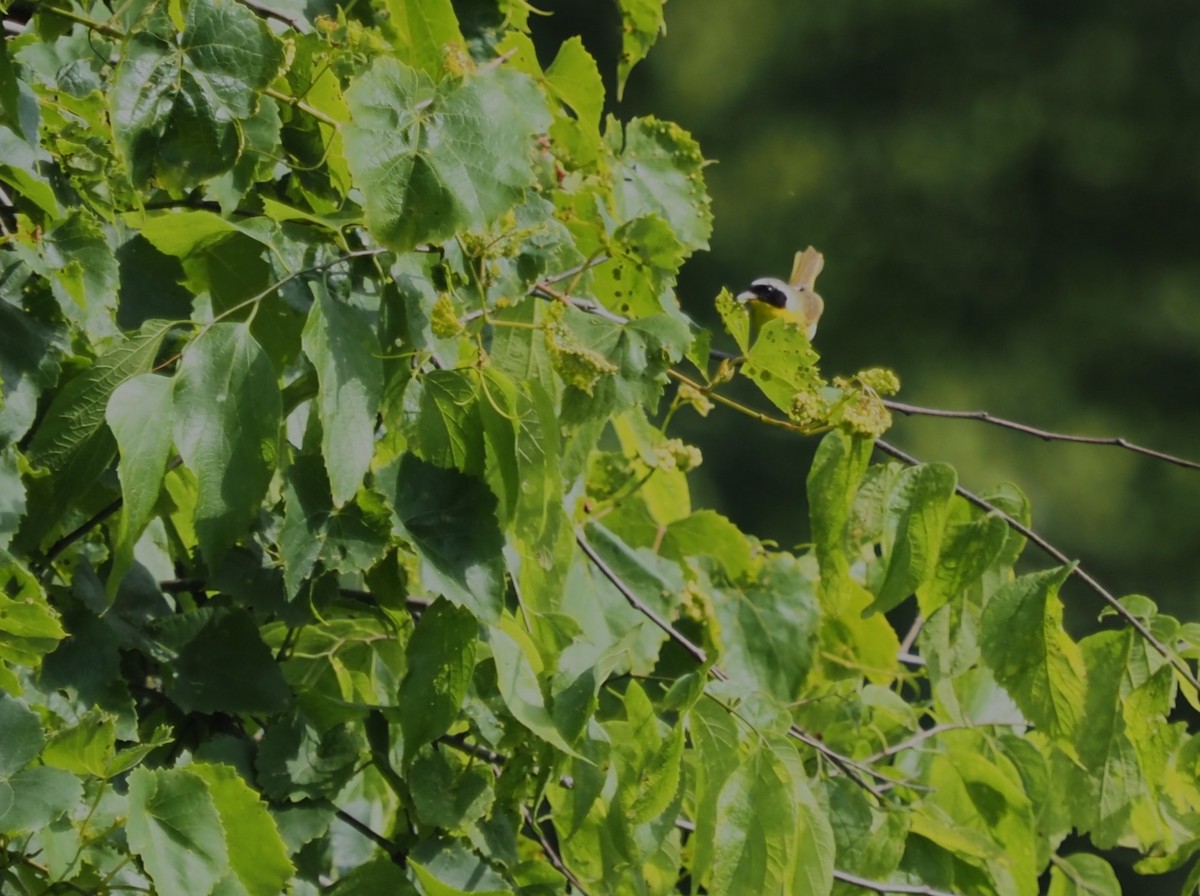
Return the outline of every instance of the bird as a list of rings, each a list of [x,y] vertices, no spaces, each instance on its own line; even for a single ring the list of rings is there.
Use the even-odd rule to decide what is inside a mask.
[[[781,319],[798,324],[810,340],[815,336],[819,320],[824,308],[824,301],[815,290],[815,280],[823,268],[824,256],[810,245],[805,251],[796,252],[790,278],[787,282],[773,277],[765,277],[754,280],[748,289],[737,295],[736,299],[747,307],[751,316],[752,331],[757,334],[765,324],[774,319]]]

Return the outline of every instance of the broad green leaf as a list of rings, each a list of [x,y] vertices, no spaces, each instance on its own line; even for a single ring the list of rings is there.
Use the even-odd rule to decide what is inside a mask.
[[[199,486],[195,525],[202,552],[211,567],[215,567],[224,553],[247,529],[265,494],[277,461],[281,409],[280,394],[271,362],[245,326],[233,323],[214,324],[185,349],[176,380],[174,439],[187,467],[196,474]]]
[[[111,594],[115,595],[116,586],[132,564],[134,546],[152,516],[162,487],[172,444],[174,385],[170,378],[147,373],[130,378],[113,392],[106,409],[107,422],[116,440],[120,456],[118,471],[122,488],[122,508],[114,552],[113,568],[109,578]]]
[[[410,541],[419,556],[421,581],[425,588],[469,609],[483,622],[499,618],[504,594],[503,539],[494,515],[495,497],[479,479],[432,465],[411,454],[406,454],[378,473],[377,480],[391,507],[395,531]]]
[[[315,298],[303,334],[304,351],[316,369],[319,385],[318,402],[322,425],[322,452],[329,475],[334,506],[339,508],[355,495],[369,466],[374,449],[375,420],[383,390],[383,374],[378,342],[370,323],[359,309],[333,299],[324,288],[313,284]]]
[[[70,318],[87,321],[90,329],[105,333],[111,326],[111,312],[116,308],[118,272],[117,261],[100,225],[90,214],[77,209],[46,234],[40,245],[45,261],[51,271],[51,282],[65,314]]]
[[[406,761],[412,761],[421,746],[438,738],[448,730],[457,716],[474,668],[476,647],[479,634],[479,623],[469,611],[438,599],[425,611],[410,637],[407,648],[407,673],[399,689],[400,720]]]
[[[955,471],[946,464],[923,464],[905,469],[900,475],[888,499],[886,511],[884,550],[887,565],[883,580],[876,589],[876,599],[873,609],[879,612],[887,612],[903,601],[934,575],[940,552],[944,528],[957,480]]]
[[[714,562],[728,581],[735,583],[752,572],[753,556],[751,544],[744,534],[729,519],[713,510],[699,510],[669,524],[661,542],[661,553],[680,562],[686,557],[707,558]]]
[[[1050,881],[1046,896],[1120,896],[1122,890],[1119,882],[1110,864],[1100,856],[1084,853],[1077,853],[1063,857],[1050,868]],[[1182,892],[1187,893],[1191,891],[1185,888]]]
[[[598,130],[604,102],[604,89],[599,70],[595,61],[585,48],[581,38],[575,35],[562,43],[554,60],[545,72],[546,82],[552,95],[571,108],[583,126],[592,131]]]
[[[828,896],[833,886],[835,841],[827,809],[820,804],[812,790],[807,773],[794,741],[783,740],[774,742],[773,748],[779,761],[788,770],[797,811],[797,820],[794,845],[791,852],[791,892],[798,895]]]
[[[417,896],[418,892],[405,870],[388,856],[381,856],[356,866],[338,880],[328,892],[332,896]]]
[[[320,458],[306,454],[295,457],[288,471],[283,491],[285,504],[283,524],[279,532],[279,545],[284,571],[284,584],[288,598],[294,598],[320,561],[326,569],[347,573],[363,573],[381,559],[388,545],[392,517],[375,493],[362,490],[356,500],[338,508],[334,507],[325,468]]]
[[[34,766],[23,770],[9,779],[7,783],[13,794],[13,803],[0,818],[0,833],[7,835],[32,832],[42,828],[77,807],[83,796],[83,785],[76,776],[64,770],[43,766]]]
[[[58,218],[62,212],[51,183],[37,173],[36,153],[34,149],[8,126],[0,124],[0,181],[8,184],[15,189],[18,197],[23,197],[51,217]],[[0,85],[6,80],[0,72]],[[17,81],[8,82],[15,87]]]
[[[0,693],[0,731],[4,731],[0,743],[0,778],[9,778],[33,760],[42,749],[44,738],[40,721],[35,713],[13,697]]]
[[[998,683],[1006,689],[1028,719],[1051,736],[1070,738],[1081,720],[1087,679],[1082,654],[1062,626],[1063,607],[1057,592],[1071,571],[1064,567],[1024,576],[1000,588],[985,604],[981,624],[981,645],[985,662],[991,667]]]
[[[26,488],[21,478],[20,459],[19,451],[15,445],[0,450],[0,549],[7,548],[17,530],[26,511]]]
[[[956,523],[952,522],[946,527],[932,578],[928,578],[918,587],[916,592],[922,615],[927,618],[943,605],[957,596],[968,586],[979,579],[989,568],[993,568],[1008,535],[1008,526],[1000,516],[990,514],[966,522]]]
[[[666,33],[663,11],[665,0],[618,0],[622,23],[622,47],[618,70],[618,100],[622,96],[624,87],[633,67],[645,57],[661,33]]]
[[[667,734],[644,690],[632,680],[624,693],[625,720],[606,724],[614,747],[613,754],[618,770],[618,794],[623,815],[630,824],[644,823],[660,817],[672,803],[680,783],[681,762],[684,740],[683,725],[672,726]]]
[[[886,880],[897,868],[904,852],[907,827],[906,813],[896,813],[875,805],[860,785],[843,776],[827,778],[823,783],[825,794],[823,801],[828,807],[828,816],[835,843],[838,867],[851,870],[871,879]]]
[[[421,844],[410,854],[408,863],[425,896],[501,896],[514,892],[486,861],[458,841],[427,840]]]
[[[229,867],[229,856],[220,817],[205,781],[189,770],[137,768],[128,778],[128,817],[126,828],[130,849],[137,855],[159,891],[166,893],[209,893]]]
[[[499,67],[464,80],[447,79],[436,85],[424,74],[393,59],[382,58],[346,92],[354,123],[344,129],[346,156],[355,182],[365,196],[368,228],[383,244],[400,251],[448,236],[460,229],[485,227],[518,202],[535,177],[529,156],[531,136],[544,128],[548,119],[544,100],[526,75]]]
[[[148,30],[139,30],[125,42],[110,98],[114,136],[136,184],[145,184],[155,178],[167,185],[186,189],[231,168],[240,153],[239,123],[255,114],[259,92],[273,80],[283,58],[277,43],[264,22],[236,0],[195,0],[188,4],[182,35],[172,42]]]
[[[479,407],[479,377],[471,370],[435,370],[409,382],[404,395],[404,430],[411,450],[422,459],[440,467],[451,468],[473,476],[481,476],[484,466],[484,450],[483,427]]]
[[[733,338],[743,356],[750,349],[751,325],[749,312],[744,303],[737,301],[727,288],[722,288],[714,302],[716,308],[726,332]]]
[[[170,324],[159,321],[150,324],[140,333],[102,355],[89,367],[57,392],[30,444],[28,454],[32,464],[46,468],[50,475],[48,483],[49,497],[38,488],[38,504],[32,505],[22,536],[39,542],[71,502],[88,489],[108,466],[116,450],[115,442],[104,421],[107,405],[117,387],[133,377],[149,370]]]
[[[43,752],[43,761],[48,765],[78,774],[85,774],[103,778],[107,776],[107,770],[115,753],[116,727],[113,718],[100,710],[92,708],[72,726],[56,733],[48,741]]]
[[[818,647],[817,636],[820,612],[814,568],[789,555],[783,553],[769,556],[756,577],[739,588],[723,587],[713,589],[713,610],[720,627],[721,667],[740,681],[751,683],[785,702],[796,699],[813,664]]]
[[[63,335],[40,323],[16,305],[0,300],[0,444],[7,446],[23,437],[35,420],[39,393],[53,384],[59,373],[59,358]]]
[[[708,891],[715,894],[756,893],[789,893],[792,886],[793,841],[797,822],[797,807],[788,770],[768,747],[758,747],[726,780],[721,790],[716,807],[713,861]]]
[[[1102,631],[1085,638],[1079,645],[1086,668],[1086,693],[1078,708],[1078,721],[1074,730],[1074,746],[1082,766],[1070,764],[1067,786],[1072,794],[1072,821],[1079,830],[1088,830],[1097,848],[1108,848],[1128,837],[1133,840],[1130,824],[1136,809],[1151,793],[1145,769],[1130,735],[1123,710],[1127,667],[1134,637],[1132,630]]]
[[[489,626],[488,641],[491,647],[496,669],[499,692],[507,707],[517,721],[547,743],[572,756],[579,756],[558,730],[548,709],[539,681],[541,662],[534,645],[528,634],[520,630],[510,618],[505,618],[497,625]]]
[[[386,5],[389,13],[388,26],[395,31],[397,57],[408,61],[436,80],[444,71],[453,70],[448,56],[455,54],[461,59],[466,59],[466,46],[451,0],[388,0]]]
[[[229,858],[229,867],[235,879],[249,896],[272,896],[285,891],[294,870],[275,822],[258,792],[250,787],[230,766],[205,763],[192,763],[186,770],[204,781],[220,819]]]
[[[180,648],[171,669],[174,674],[166,683],[166,692],[185,712],[272,713],[282,709],[290,693],[272,653],[263,641],[250,614],[241,609],[215,611]]]
[[[59,614],[48,602],[46,593],[36,578],[9,552],[0,548],[0,661],[35,669],[42,657],[56,648],[66,634],[59,620]],[[0,690],[19,691],[9,679],[10,674],[0,665]]]
[[[647,214],[657,215],[668,223],[676,238],[688,253],[707,248],[712,228],[712,215],[702,173],[706,163],[695,140],[677,125],[649,117],[633,119],[623,128],[610,117],[606,126],[606,138],[617,157],[613,164],[613,182],[616,186],[617,213],[619,222],[623,223]],[[659,0],[634,0],[656,4]]]
[[[21,95],[17,74],[10,58],[7,41],[2,41],[0,45],[0,117],[9,122],[19,135],[32,140],[36,143],[36,134],[22,134]]]
[[[329,799],[335,796],[352,777],[365,746],[357,729],[341,724],[320,732],[302,716],[294,715],[271,724],[262,739],[256,764],[263,793],[275,800]]]
[[[486,765],[472,762],[449,750],[432,750],[422,752],[412,765],[407,778],[417,813],[423,823],[447,830],[461,829],[481,819],[494,803],[493,772]]]
[[[694,748],[690,757],[696,778],[695,791],[695,814],[696,834],[693,873],[697,881],[705,880],[712,862],[717,830],[716,812],[718,799],[726,781],[741,764],[742,758],[739,751],[738,724],[730,712],[714,700],[701,698],[692,708],[688,716],[688,731]]]
[[[307,626],[298,634],[289,635],[284,626],[273,626],[265,635],[268,644],[277,651],[290,639],[293,648],[283,664],[285,677],[311,722],[322,731],[340,724],[363,721],[374,707],[397,707],[399,686],[406,669],[404,646],[394,626],[375,618],[355,616],[324,620],[320,626]]]
[[[798,324],[781,320],[771,320],[755,335],[741,371],[758,386],[770,401],[787,414],[793,414],[798,396],[814,395],[825,385],[816,366],[818,357],[802,328]]]

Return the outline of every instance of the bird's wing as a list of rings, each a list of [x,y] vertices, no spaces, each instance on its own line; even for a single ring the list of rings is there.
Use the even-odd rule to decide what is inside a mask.
[[[823,255],[810,245],[806,250],[796,253],[789,283],[793,288],[810,292],[815,291],[815,280],[822,270],[824,262]]]

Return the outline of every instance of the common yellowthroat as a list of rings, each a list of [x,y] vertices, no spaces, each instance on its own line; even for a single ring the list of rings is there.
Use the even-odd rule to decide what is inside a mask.
[[[780,319],[795,322],[803,328],[810,340],[814,337],[824,306],[823,300],[815,290],[815,281],[823,267],[823,255],[811,246],[805,250],[796,253],[790,279],[786,282],[770,276],[754,280],[748,289],[737,296],[737,300],[746,304],[751,316],[752,331],[756,334],[769,320]]]

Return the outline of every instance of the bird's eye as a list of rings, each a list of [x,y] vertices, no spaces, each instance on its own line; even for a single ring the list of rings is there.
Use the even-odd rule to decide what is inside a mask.
[[[784,308],[787,301],[787,297],[783,291],[773,285],[765,283],[757,283],[751,286],[751,291],[763,301],[777,308]]]

